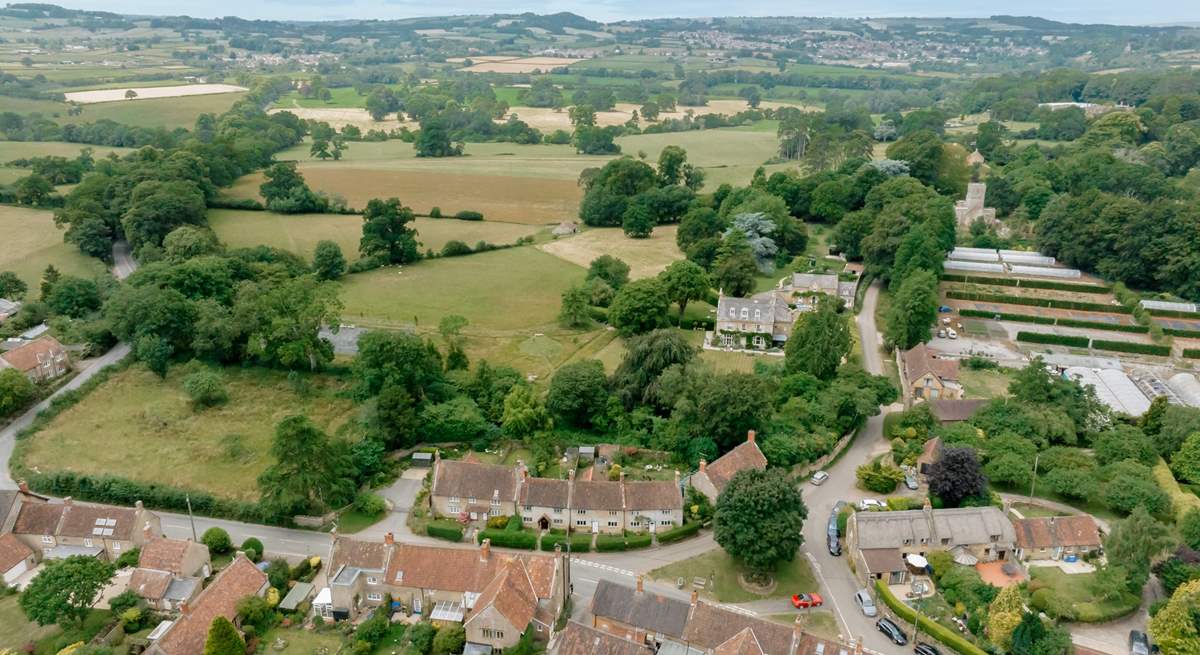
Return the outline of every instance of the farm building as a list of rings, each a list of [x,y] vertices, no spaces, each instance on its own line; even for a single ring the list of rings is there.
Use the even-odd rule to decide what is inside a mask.
[[[1174,392],[1182,403],[1194,407],[1200,407],[1200,382],[1194,374],[1188,373],[1180,373],[1171,377],[1167,382],[1168,387]]]
[[[1129,376],[1122,371],[1115,369],[1098,369],[1073,366],[1065,370],[1064,375],[1094,389],[1099,400],[1115,411],[1136,417],[1144,413],[1150,407],[1150,401]]]

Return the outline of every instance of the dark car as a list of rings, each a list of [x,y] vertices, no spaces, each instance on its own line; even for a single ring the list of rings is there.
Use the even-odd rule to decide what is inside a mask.
[[[836,557],[841,555],[841,549],[839,540],[836,534],[828,534],[828,548],[831,555]]]
[[[1131,655],[1150,655],[1150,647],[1148,637],[1144,632],[1137,630],[1131,630],[1129,634],[1129,645]]]
[[[902,629],[898,625],[888,618],[880,618],[876,624],[877,628],[892,641],[898,645],[907,645],[908,641],[907,637]]]
[[[918,642],[914,648],[914,652],[918,655],[941,655],[939,650],[931,645],[923,642]]]

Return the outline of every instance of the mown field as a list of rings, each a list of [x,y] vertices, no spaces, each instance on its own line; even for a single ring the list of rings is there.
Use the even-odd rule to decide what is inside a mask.
[[[59,156],[71,158],[77,157],[83,149],[90,148],[93,152],[93,157],[98,159],[114,152],[120,155],[134,151],[129,148],[113,147],[61,142],[39,141],[20,142],[16,141],[0,141],[0,164],[6,164],[14,159],[47,156]]]
[[[230,368],[223,369],[230,397],[228,404],[196,413],[182,387],[184,367],[173,367],[164,382],[140,364],[120,372],[73,407],[67,409],[22,445],[24,466],[44,471],[69,470],[85,473],[109,473],[138,480],[205,490],[226,497],[251,500],[257,497],[256,477],[271,461],[268,451],[277,421],[292,414],[305,414],[330,434],[352,432],[357,409],[350,400],[338,395],[352,383],[339,378],[305,376],[307,390],[299,392],[288,382],[286,371]]]
[[[64,110],[64,122],[85,123],[105,119],[128,125],[151,128],[160,127],[171,129],[178,127],[193,128],[197,117],[204,113],[221,114],[227,111],[235,102],[244,97],[245,93],[224,93],[183,97],[151,98],[83,105],[83,113],[66,119]]]
[[[703,169],[705,173],[705,190],[710,191],[723,183],[745,185],[750,181],[756,169],[777,153],[778,141],[773,127],[767,131],[754,126],[745,127],[690,131],[679,133],[647,134],[628,136],[617,139],[623,153],[636,156],[643,151],[649,161],[656,161],[661,150],[668,145],[676,145],[687,150],[689,162]],[[795,166],[791,164],[765,166],[769,173]]]
[[[655,228],[649,239],[629,239],[619,228],[602,228],[588,229],[577,235],[559,238],[539,246],[545,252],[585,268],[596,258],[606,254],[617,257],[630,265],[630,277],[634,279],[656,275],[671,263],[684,257],[675,242],[678,225],[666,225]]]
[[[338,243],[349,262],[357,258],[363,219],[357,215],[313,214],[285,215],[269,212],[238,210],[211,210],[208,215],[210,225],[221,241],[231,248],[267,245],[290,251],[310,260],[317,244],[320,240],[330,240]],[[418,218],[414,224],[423,248],[438,251],[450,240],[462,241],[473,247],[480,240],[495,244],[513,243],[520,237],[533,235],[537,231],[536,227],[514,223]]]
[[[30,297],[36,297],[43,269],[52,264],[62,273],[90,278],[105,273],[105,265],[96,259],[85,256],[73,246],[63,242],[63,232],[56,227],[51,211],[11,206],[0,206],[0,271],[13,271],[28,285]]]

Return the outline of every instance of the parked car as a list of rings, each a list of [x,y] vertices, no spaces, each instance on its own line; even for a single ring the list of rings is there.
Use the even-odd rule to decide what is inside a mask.
[[[1129,634],[1129,646],[1131,655],[1150,655],[1150,646],[1148,638],[1146,634],[1139,630],[1131,630]]]
[[[812,484],[817,486],[821,485],[829,479],[829,475],[826,471],[820,470],[813,474],[810,480]]]
[[[795,608],[802,609],[818,607],[823,604],[823,599],[819,594],[813,593],[800,593],[792,596],[792,603]]]
[[[905,485],[907,489],[912,490],[917,490],[919,487],[918,480],[915,472],[910,470],[905,472]]]
[[[945,329],[939,329],[936,335],[940,338],[946,338],[947,334]]]
[[[841,548],[839,539],[835,531],[827,535],[828,547],[829,553],[833,556],[841,556]]]
[[[907,637],[902,629],[894,622],[885,617],[879,619],[876,623],[877,628],[886,636],[897,645],[907,645],[908,641]]]
[[[885,509],[886,507],[884,502],[874,499],[867,498],[859,501],[858,508],[861,511],[869,511],[875,509]]]
[[[953,329],[949,329],[948,328],[947,333],[948,338],[953,340],[958,338],[958,333]]]
[[[914,648],[914,652],[918,655],[941,655],[939,650],[933,646],[924,642],[918,642]]]
[[[855,593],[854,600],[855,603],[866,617],[875,617],[877,614],[877,609],[871,597],[866,589],[862,589]]]
[[[945,305],[941,305],[937,310],[941,313],[948,313],[952,311],[951,307]]]

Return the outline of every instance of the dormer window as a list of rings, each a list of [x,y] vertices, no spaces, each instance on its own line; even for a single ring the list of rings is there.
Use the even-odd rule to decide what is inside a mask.
[[[759,309],[755,309],[754,314],[755,321],[756,320],[760,320],[761,318],[761,310]]]
[[[730,307],[728,311],[728,316],[731,318],[736,318],[736,310],[734,307]]]
[[[744,319],[748,319],[749,315],[749,310],[746,308],[742,308],[740,314],[740,318]]]

